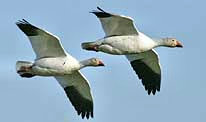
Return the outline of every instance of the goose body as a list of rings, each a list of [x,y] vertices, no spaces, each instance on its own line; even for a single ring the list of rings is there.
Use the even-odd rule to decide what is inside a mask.
[[[153,40],[142,33],[139,33],[139,35],[132,35],[114,36],[106,37],[97,41],[96,45],[98,45],[98,51],[100,51],[111,54],[118,55],[123,55],[128,54],[139,53],[147,51],[152,49],[157,45]]]
[[[96,41],[92,42],[88,42],[82,43],[82,48],[86,50],[99,52],[98,51],[110,54],[117,55],[125,55],[128,60],[129,60],[132,67],[140,79],[141,79],[146,91],[150,94],[153,93],[155,95],[156,91],[160,91],[161,75],[161,70],[158,55],[154,50],[154,48],[161,46],[170,47],[182,47],[181,43],[174,38],[169,38],[153,39],[141,32],[136,28],[132,18],[122,15],[112,14],[101,9],[101,8],[97,7],[98,11],[92,11],[91,13],[95,14],[97,16],[101,23],[103,29],[105,33],[105,37]]]
[[[34,74],[41,76],[49,76],[64,75],[71,74],[76,71],[79,70],[80,70],[81,67],[79,61],[78,61],[72,57],[71,56],[68,56],[64,57],[55,57],[51,58],[53,57],[47,58],[41,58],[35,61],[34,64],[33,68],[32,68],[34,72]]]
[[[79,70],[82,68],[89,66],[103,66],[103,64],[98,58],[93,58],[81,61],[77,60],[66,52],[63,48],[58,37],[50,33],[31,24],[24,19],[16,23],[19,28],[26,34],[30,41],[33,49],[36,55],[36,59],[34,62],[24,61],[17,61],[16,66],[17,73],[21,76],[29,78],[35,76],[53,76],[57,80],[64,90],[67,96],[76,110],[78,114],[82,116],[82,118],[87,117],[85,118],[93,117],[93,100],[88,80],[87,80]]]

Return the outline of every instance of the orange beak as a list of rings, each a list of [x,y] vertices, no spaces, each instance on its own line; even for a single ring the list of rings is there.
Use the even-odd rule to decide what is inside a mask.
[[[105,66],[103,62],[101,61],[100,60],[98,66]]]
[[[176,41],[176,47],[181,47],[182,49],[183,45],[178,41]]]

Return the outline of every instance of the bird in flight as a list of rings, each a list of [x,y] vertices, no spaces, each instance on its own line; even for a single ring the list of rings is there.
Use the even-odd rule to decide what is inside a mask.
[[[154,48],[162,46],[167,47],[183,47],[183,45],[177,39],[173,38],[164,38],[156,39],[148,37],[148,36],[141,32],[136,28],[132,18],[122,15],[113,14],[105,11],[99,7],[97,7],[98,10],[90,12],[92,13],[97,16],[97,17],[100,21],[103,29],[105,33],[105,37],[104,37],[93,42],[88,42],[82,43],[82,48],[86,50],[91,51],[102,52],[114,55],[125,55],[128,60],[129,60],[131,65],[133,69],[141,80],[145,88],[149,95],[152,93],[155,95],[156,91],[160,91],[161,77],[161,70],[158,55],[154,49]]]
[[[16,69],[18,74],[23,77],[30,78],[36,76],[53,76],[59,83],[63,87],[66,94],[69,99],[79,115],[83,118],[86,116],[86,118],[93,117],[93,100],[88,80],[84,76],[79,70],[85,67],[94,66],[92,67],[104,66],[103,62],[97,58],[91,58],[86,60],[80,61],[77,60],[67,53],[62,46],[58,37],[50,33],[31,24],[24,19],[20,20],[16,23],[20,30],[24,32],[29,39],[33,49],[36,55],[36,59],[32,62],[26,61],[17,61],[16,65]]]

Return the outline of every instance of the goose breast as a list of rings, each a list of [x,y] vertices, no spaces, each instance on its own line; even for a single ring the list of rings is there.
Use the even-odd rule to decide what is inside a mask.
[[[136,35],[117,36],[115,36],[104,38],[104,40],[102,44],[105,45],[109,45],[114,49],[119,50],[117,51],[122,52],[119,54],[124,54],[139,53],[147,51],[152,49],[152,48],[155,44],[154,45],[154,41],[140,33],[138,36]]]
[[[39,67],[35,70],[39,70],[35,72],[37,72],[41,70],[46,70],[44,71],[48,70],[53,71],[54,75],[61,74],[72,74],[74,70],[75,71],[78,70],[80,67],[79,62],[77,60],[70,56],[66,56],[68,57],[58,57],[42,58],[35,61],[34,66],[35,66]],[[51,75],[50,73],[49,75]]]

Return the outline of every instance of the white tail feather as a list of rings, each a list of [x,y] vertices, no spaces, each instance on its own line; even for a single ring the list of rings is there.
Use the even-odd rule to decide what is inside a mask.
[[[86,49],[86,50],[92,47],[93,46],[98,45],[94,42],[86,42],[81,44],[82,48],[82,49]]]
[[[16,64],[16,71],[18,72],[20,70],[22,66],[26,67],[30,67],[34,64],[32,62],[24,61],[17,61]]]

